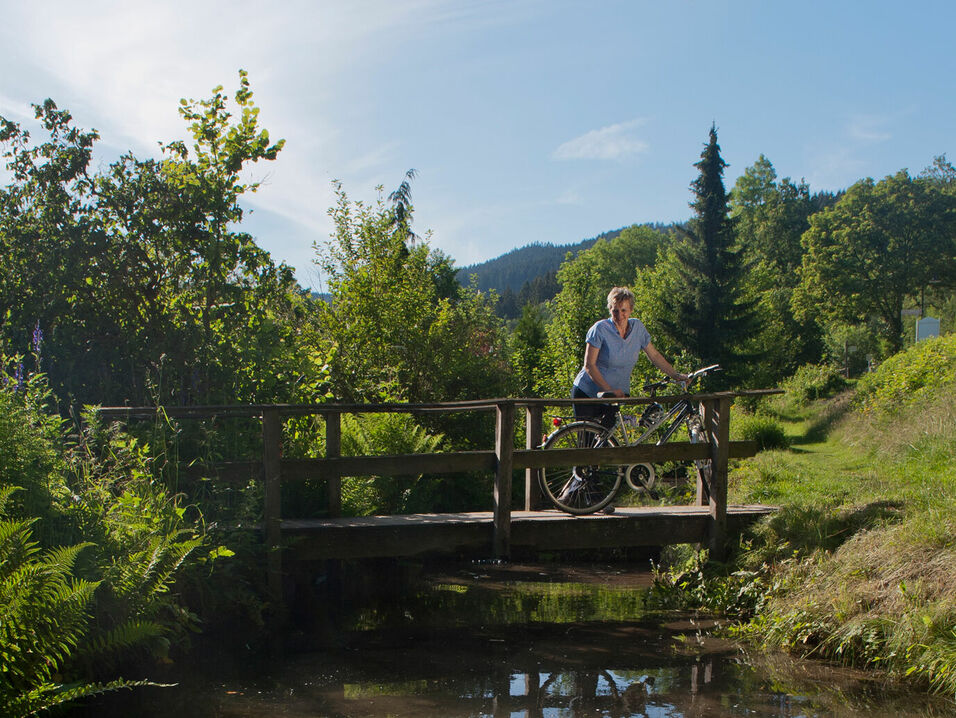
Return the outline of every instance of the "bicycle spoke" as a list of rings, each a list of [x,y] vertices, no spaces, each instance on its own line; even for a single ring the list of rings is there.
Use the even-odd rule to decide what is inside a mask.
[[[617,465],[603,464],[542,469],[541,484],[543,492],[560,509],[569,513],[578,514],[592,513],[605,507],[612,501],[620,486],[623,473]],[[602,426],[586,422],[576,422],[563,427],[549,438],[544,448],[570,449],[575,448],[597,448],[618,446],[616,441]]]

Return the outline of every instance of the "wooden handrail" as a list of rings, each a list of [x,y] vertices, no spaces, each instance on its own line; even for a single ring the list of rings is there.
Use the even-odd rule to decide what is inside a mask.
[[[499,398],[491,399],[433,403],[406,403],[358,404],[346,403],[294,404],[199,405],[174,407],[154,406],[130,406],[96,407],[98,415],[107,419],[152,418],[160,413],[173,418],[239,417],[258,418],[267,410],[277,409],[285,417],[317,415],[383,413],[442,413],[481,410],[493,410],[503,403],[511,403],[517,408],[560,406],[569,406],[581,404],[606,404],[610,401],[605,399],[537,398]],[[667,404],[684,399],[691,399],[700,402],[723,397],[764,396],[782,393],[778,388],[711,393],[658,395],[654,397],[630,397],[613,399],[613,403],[626,405],[635,404],[639,405],[657,402]]]
[[[543,468],[605,462],[626,464],[647,462],[711,460],[711,485],[698,487],[698,505],[708,505],[711,517],[710,548],[712,557],[721,557],[726,533],[727,460],[756,454],[756,443],[729,441],[730,406],[734,397],[775,395],[780,390],[748,390],[691,395],[669,395],[615,399],[616,404],[671,403],[685,398],[699,402],[707,443],[672,442],[662,445],[642,445],[595,449],[540,449],[538,443],[546,407],[609,403],[600,399],[508,398],[423,404],[226,405],[183,407],[107,407],[98,409],[99,416],[108,419],[152,418],[159,414],[178,419],[218,417],[261,418],[263,447],[261,468],[264,485],[264,522],[270,589],[278,598],[282,586],[281,535],[281,481],[315,477],[327,481],[330,517],[341,516],[341,476],[394,475],[480,471],[494,471],[493,515],[495,556],[506,559],[510,552],[510,517],[512,509],[512,475],[515,470],[525,470],[525,510],[539,506],[538,472]],[[495,410],[496,416],[495,450],[390,456],[341,456],[341,415],[391,412],[416,413],[478,411]],[[326,426],[326,457],[314,459],[281,459],[282,421],[287,418],[321,414]],[[515,448],[515,417],[519,408],[525,412],[526,440],[524,449]],[[231,471],[251,472],[252,462],[231,462]]]

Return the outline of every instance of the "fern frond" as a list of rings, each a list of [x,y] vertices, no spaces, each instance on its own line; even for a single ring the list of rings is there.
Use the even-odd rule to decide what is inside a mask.
[[[13,718],[26,718],[81,699],[125,689],[150,686],[157,687],[172,687],[176,684],[160,684],[144,680],[134,680],[118,679],[107,683],[71,684],[67,685],[55,684],[47,682],[26,693],[16,697],[5,703],[0,703],[0,714]]]
[[[158,639],[163,639],[166,629],[158,623],[146,620],[135,620],[126,622],[106,633],[98,635],[90,641],[82,648],[81,654],[102,659],[105,655],[115,654],[147,644]]]
[[[11,485],[2,485],[0,488],[0,516],[3,516],[5,512],[7,502],[10,496],[18,491],[23,491],[22,487]]]
[[[0,524],[0,580],[2,580],[12,572],[14,568],[23,564],[40,551],[38,543],[32,540],[32,526],[37,519],[21,520],[11,520],[1,519]]]

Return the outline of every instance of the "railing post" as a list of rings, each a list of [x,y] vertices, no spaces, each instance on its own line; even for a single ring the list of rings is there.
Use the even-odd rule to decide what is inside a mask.
[[[498,403],[496,409],[496,472],[494,488],[494,508],[493,512],[494,526],[494,556],[499,559],[506,559],[510,557],[511,512],[512,501],[511,499],[514,443],[514,403],[510,401]]]
[[[264,486],[264,503],[263,507],[267,558],[267,580],[269,591],[277,606],[283,605],[281,539],[281,416],[278,410],[274,408],[263,409],[262,420]]]
[[[710,437],[711,451],[711,481],[709,501],[711,523],[710,538],[710,556],[717,560],[723,560],[726,548],[727,526],[727,509],[730,413],[731,397],[727,395],[710,401],[711,407],[710,411],[711,419],[707,429]]]
[[[543,407],[539,405],[526,406],[526,449],[533,450],[539,445],[541,426],[543,414]],[[540,469],[536,468],[526,468],[525,473],[525,504],[524,509],[528,511],[540,509],[541,504],[541,497],[540,484],[538,480]]]
[[[332,412],[325,415],[326,427],[326,458],[333,458],[341,456],[341,414],[337,412]],[[342,513],[341,490],[341,477],[337,471],[333,471],[326,474],[328,497],[328,512],[330,518],[340,518]]]

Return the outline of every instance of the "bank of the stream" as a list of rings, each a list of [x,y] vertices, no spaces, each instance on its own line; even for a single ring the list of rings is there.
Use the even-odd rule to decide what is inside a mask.
[[[729,566],[703,565],[696,556],[685,557],[662,574],[659,587],[671,605],[696,606],[747,618],[733,632],[759,645],[837,661],[847,665],[879,668],[902,680],[953,695],[956,689],[956,421],[956,337],[946,337],[914,347],[849,389],[832,396],[806,403],[795,400],[793,391],[761,411],[783,424],[792,443],[788,449],[767,451],[737,466],[730,478],[730,502],[757,502],[780,506],[780,510],[741,541]]]

